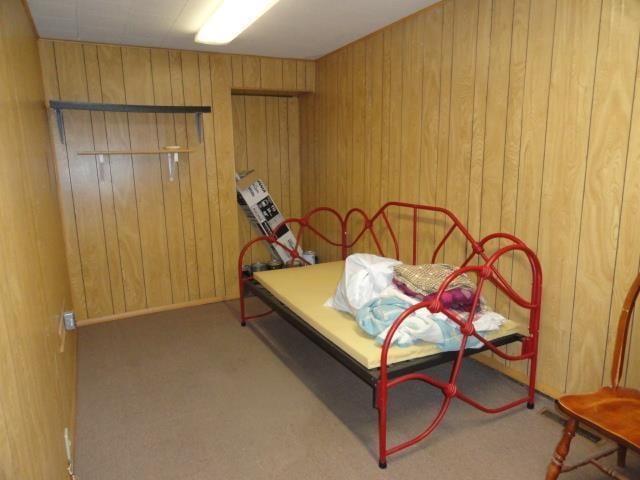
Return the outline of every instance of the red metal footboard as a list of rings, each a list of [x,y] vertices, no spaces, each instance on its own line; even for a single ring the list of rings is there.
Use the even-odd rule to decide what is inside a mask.
[[[477,242],[452,212],[444,208],[399,202],[387,202],[370,218],[362,209],[350,209],[344,217],[333,209],[325,207],[313,209],[301,218],[286,219],[284,223],[297,226],[296,248],[291,249],[277,241],[274,236],[261,236],[247,243],[241,251],[238,262],[241,320],[242,324],[271,312],[250,316],[246,315],[244,300],[245,284],[252,277],[244,277],[242,270],[244,257],[248,250],[260,242],[277,243],[291,254],[292,258],[307,263],[297,252],[304,236],[312,233],[328,244],[340,248],[340,254],[343,260],[366,235],[370,236],[376,254],[400,259],[400,248],[398,234],[393,227],[390,213],[392,209],[411,219],[411,263],[416,264],[418,257],[419,228],[425,214],[431,215],[427,223],[442,225],[450,222],[438,244],[434,244],[431,260],[434,264],[455,232],[463,238],[466,256],[457,269],[445,280],[435,298],[410,307],[399,316],[391,327],[381,350],[381,365],[375,389],[375,402],[378,412],[379,434],[379,466],[385,469],[388,456],[416,444],[430,434],[443,419],[454,397],[486,413],[498,413],[525,403],[533,409],[538,349],[538,338],[542,291],[542,276],[540,263],[536,255],[517,237],[504,233],[494,233]],[[423,373],[410,373],[389,379],[387,359],[393,336],[404,320],[417,310],[426,306],[431,312],[442,312],[459,327],[462,336],[461,347],[454,361],[448,382],[443,382]],[[475,313],[470,313],[466,320],[441,304],[441,296],[453,280],[462,274],[475,275],[477,287],[470,312],[475,312],[485,284],[491,283],[513,303],[528,313],[528,335],[523,339],[521,353],[514,355],[500,350],[475,331],[473,324]],[[457,381],[469,337],[473,337],[494,353],[507,361],[529,361],[528,391],[525,396],[497,407],[486,407],[458,390]],[[421,381],[440,389],[444,399],[436,417],[419,435],[402,443],[387,447],[387,407],[389,390],[410,380]],[[531,287],[528,299],[521,296],[500,272],[497,266],[498,261],[516,254],[523,254],[530,269]],[[341,238],[331,239],[314,225],[314,220],[323,213],[334,217]],[[489,243],[498,243],[498,248],[489,255],[486,248]],[[357,218],[361,225],[352,233],[348,227]],[[384,246],[390,248],[392,252],[385,252]]]

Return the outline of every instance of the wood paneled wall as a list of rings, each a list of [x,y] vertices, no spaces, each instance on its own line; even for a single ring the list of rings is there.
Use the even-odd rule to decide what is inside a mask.
[[[231,59],[232,69],[232,87],[237,93],[248,92],[265,92],[279,93],[283,92],[297,94],[301,92],[313,92],[315,88],[315,63],[311,61],[238,55],[232,55]]]
[[[545,281],[538,381],[550,393],[588,391],[607,381],[616,324],[625,292],[640,267],[640,74],[638,63],[640,31],[640,3],[634,0],[448,0],[422,11],[316,61],[316,93],[301,99],[302,188],[304,209],[326,204],[342,210],[349,205],[360,206],[371,212],[385,201],[397,199],[449,207],[478,237],[496,231],[514,232],[538,252],[543,265]],[[627,384],[640,386],[640,325],[635,325],[631,341]],[[523,265],[516,259],[500,263],[503,271],[522,292],[528,287]],[[490,300],[513,317],[520,318],[509,303],[490,292]],[[458,261],[464,251],[454,244],[446,249],[445,260]],[[401,237],[408,235],[407,223],[395,218]],[[423,238],[433,246],[433,232]],[[518,376],[512,365],[500,365]],[[323,257],[335,255],[318,247]]]
[[[69,427],[73,435],[75,388],[75,336],[59,329],[61,312],[71,307],[71,302],[58,203],[55,164],[50,145],[36,36],[26,9],[20,0],[3,0],[0,4],[0,133],[0,325],[0,478],[34,480],[44,479],[61,480],[68,478],[63,438],[64,427]]]
[[[232,99],[234,125],[235,162],[237,171],[252,169],[256,171],[244,182],[249,183],[259,178],[265,182],[274,201],[285,217],[300,217],[301,207],[300,175],[299,114],[299,103],[297,97],[256,96],[234,95]],[[251,227],[243,212],[239,210],[240,248],[257,235],[255,228]],[[265,247],[261,252],[258,246],[249,252],[247,263],[270,260],[271,256]]]
[[[66,145],[60,142],[53,117],[50,122],[59,168],[67,249],[75,310],[80,318],[90,322],[175,306],[202,303],[234,297],[237,293],[238,222],[234,178],[235,170],[231,89],[244,87],[269,91],[288,90],[300,92],[313,88],[313,63],[262,58],[42,40],[40,44],[47,98],[54,99],[115,103],[172,105],[212,105],[213,113],[204,115],[204,142],[198,142],[193,116],[65,111]],[[110,155],[101,176],[97,158],[78,155],[83,150],[127,150],[154,149],[175,144],[187,146],[194,152],[181,154],[176,180],[170,182],[166,158],[159,155]]]

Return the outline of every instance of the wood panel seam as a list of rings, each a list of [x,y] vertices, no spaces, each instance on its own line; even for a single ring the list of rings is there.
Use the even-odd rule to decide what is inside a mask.
[[[627,178],[626,178],[630,152],[634,112],[635,108],[639,108],[636,104],[636,93],[638,82],[638,73],[640,65],[640,35],[638,35],[637,50],[635,72],[632,94],[631,114],[629,120],[629,125],[627,139],[625,161],[625,165],[622,176],[623,180],[623,184],[621,196],[621,205],[624,204],[624,200],[627,186]],[[609,342],[609,335],[611,331],[611,324],[614,305],[613,304],[615,279],[617,274],[618,260],[618,255],[620,247],[620,233],[619,231],[616,240],[616,247],[613,266],[613,279],[609,305],[609,312],[607,326],[607,334],[605,338],[605,356],[606,354],[606,347]],[[607,361],[604,361],[602,368],[601,382],[604,383],[608,374],[605,367]],[[622,218],[623,208],[620,208],[617,225],[622,225]],[[631,356],[631,348],[629,348],[629,355],[625,358],[628,363]],[[631,328],[629,339],[633,338],[633,333],[634,324]],[[638,269],[640,271],[640,264]]]
[[[569,334],[569,347],[566,354],[566,366],[563,390],[567,390],[571,360],[573,328],[575,310],[576,290],[575,286],[577,282],[579,266],[580,251],[583,238],[581,234],[582,230],[584,207],[585,197],[584,193],[586,185],[588,171],[585,165],[585,167],[582,190],[583,194],[581,199],[580,218],[578,225],[579,239],[576,254],[576,263],[574,277],[574,288],[572,294],[572,304]],[[591,145],[591,131],[592,117],[595,94],[595,89],[600,43],[601,24],[604,1],[600,0],[600,13],[598,23],[598,29],[597,40],[594,64],[590,107],[589,110],[589,125],[587,129],[587,145],[585,155],[585,164],[589,157],[589,153]]]
[[[165,196],[166,187],[162,173],[162,157],[160,153],[158,157],[161,191],[162,191],[163,217],[165,233],[165,243],[167,255],[167,261],[170,266],[172,260],[169,258],[171,254],[169,243],[169,231],[167,223],[167,210]],[[154,104],[157,104],[156,95],[154,68],[154,64],[151,54],[151,50],[149,50],[149,61],[151,72],[152,94],[153,94]],[[172,302],[175,302],[175,296],[173,284],[174,282],[173,276],[174,272],[169,267],[169,285],[171,294]],[[154,114],[154,119],[158,148],[162,148],[160,144],[160,136],[158,114]]]

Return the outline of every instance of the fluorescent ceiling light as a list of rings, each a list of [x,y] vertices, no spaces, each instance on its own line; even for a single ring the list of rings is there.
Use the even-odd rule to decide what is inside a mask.
[[[195,41],[199,43],[221,45],[228,44],[279,1],[280,0],[218,0],[215,10],[209,18],[200,29],[195,37]]]

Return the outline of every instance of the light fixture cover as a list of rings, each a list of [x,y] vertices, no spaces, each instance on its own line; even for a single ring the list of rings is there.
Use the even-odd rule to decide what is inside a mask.
[[[218,2],[216,9],[196,34],[195,41],[199,43],[219,45],[228,44],[279,1],[280,0],[223,0]]]

